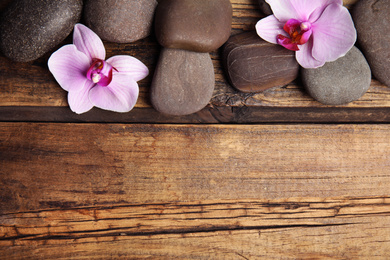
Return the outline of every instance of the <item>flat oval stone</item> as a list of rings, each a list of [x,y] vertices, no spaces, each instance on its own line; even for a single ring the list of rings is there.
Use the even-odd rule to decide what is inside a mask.
[[[72,31],[76,23],[80,20],[83,2],[79,0],[15,0],[4,11],[0,21],[0,49],[5,56],[15,61],[25,62],[37,59],[42,56],[63,41]]]
[[[169,48],[183,49],[198,52],[210,52],[215,50],[222,46],[230,36],[232,19],[232,7],[229,0],[171,0],[160,2],[156,10],[155,21],[155,31],[158,42],[164,47]]]
[[[273,14],[272,10],[270,6],[267,2],[264,1],[266,0],[258,0],[259,7],[263,14],[268,15],[269,15]]]
[[[157,0],[85,0],[84,14],[86,25],[96,33],[103,39],[111,42],[122,43],[130,43],[144,38],[150,35],[155,9],[157,5]]]
[[[363,96],[370,87],[371,79],[371,73],[370,68],[363,54],[354,46],[346,55],[333,62],[328,62],[322,67],[315,69],[302,69],[301,72],[302,80],[305,87],[308,92],[313,98],[322,103],[328,105],[342,105],[356,100]]]
[[[260,92],[270,88],[281,86],[285,85],[296,79],[299,73],[299,65],[296,60],[295,56],[295,52],[286,49],[279,45],[269,43],[263,40],[254,32],[245,32],[231,37],[225,45],[223,51],[222,57],[227,76],[231,84],[237,89],[243,92]]]
[[[212,61],[208,53],[200,53],[176,49],[165,49],[163,48],[161,52],[152,83],[151,88],[151,101],[154,108],[161,113],[172,115],[187,115],[197,112],[206,106],[209,102],[213,94],[215,83],[215,76]]]
[[[352,14],[358,35],[358,43],[370,66],[374,77],[385,85],[390,86],[390,0],[364,0],[357,3],[354,8]]]

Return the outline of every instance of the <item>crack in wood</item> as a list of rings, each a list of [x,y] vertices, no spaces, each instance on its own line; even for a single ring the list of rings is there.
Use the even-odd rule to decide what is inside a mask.
[[[362,223],[339,223],[337,224],[308,224],[286,225],[258,226],[220,226],[204,227],[194,228],[176,229],[153,231],[135,232],[127,231],[126,228],[115,228],[96,230],[87,230],[70,232],[66,234],[46,235],[40,234],[12,236],[13,237],[0,238],[0,241],[11,241],[23,239],[32,241],[49,240],[70,240],[86,238],[97,237],[131,236],[133,237],[144,236],[148,237],[162,235],[183,235],[197,233],[211,233],[229,231],[256,230],[260,231],[263,230],[276,230],[296,228],[317,228],[341,226],[353,225],[357,225]],[[115,230],[123,230],[116,232],[111,232]],[[107,232],[103,234],[97,234],[95,233]],[[131,229],[135,227],[130,227]]]
[[[169,203],[171,202],[163,203],[126,204],[106,206],[86,206],[74,207],[72,206],[73,202],[61,207],[55,207],[61,204],[59,203],[53,202],[49,204],[56,208],[36,210],[4,213],[0,214],[0,217],[5,216],[11,216],[29,214],[38,214],[48,212],[64,212],[86,210],[93,212],[96,216],[97,211],[103,211],[130,208],[128,209],[142,208],[150,210],[160,210],[164,207],[164,210],[170,209],[181,210],[186,209],[186,211],[165,213],[163,215],[203,214],[209,212],[204,208],[209,208],[213,211],[221,211],[248,210],[256,210],[260,207],[269,209],[276,208],[283,208],[291,211],[283,212],[278,212],[278,214],[291,214],[302,213],[302,211],[296,212],[292,211],[297,209],[318,210],[328,210],[333,209],[339,212],[342,208],[365,207],[370,206],[375,207],[386,206],[390,206],[390,203],[386,202],[390,197],[390,196],[382,196],[378,197],[354,197],[324,201],[309,200],[298,202],[291,201],[279,202],[265,202],[248,200],[231,202],[227,201],[215,203]],[[376,200],[381,198],[382,202],[364,203],[355,203],[352,201],[365,201]],[[136,217],[131,217],[129,218],[103,218],[98,220],[134,219]],[[157,213],[143,213],[142,216],[155,216]],[[273,212],[263,212],[263,214],[268,214]],[[333,205],[329,207],[324,206],[328,204]],[[32,218],[30,217],[22,216],[25,218]],[[388,213],[386,212],[379,212],[382,213]],[[373,212],[377,214],[378,212]]]

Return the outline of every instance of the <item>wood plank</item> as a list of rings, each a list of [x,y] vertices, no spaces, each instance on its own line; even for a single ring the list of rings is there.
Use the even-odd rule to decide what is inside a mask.
[[[390,197],[381,197],[337,198],[329,199],[305,198],[274,200],[234,200],[202,201],[193,203],[135,204],[104,207],[87,207],[14,213],[0,215],[0,258],[5,259],[99,259],[128,259],[141,258],[164,259],[261,259],[390,259]]]
[[[47,61],[50,53],[36,61],[27,63],[14,63],[4,57],[0,57],[0,108],[21,106],[26,108],[31,107],[67,107],[66,92],[61,89],[50,74],[47,68]],[[214,65],[216,77],[216,86],[213,97],[208,107],[249,107],[248,114],[254,113],[260,108],[268,107],[289,108],[327,108],[331,111],[332,107],[321,105],[306,94],[299,80],[281,88],[270,90],[259,94],[238,93],[227,81],[220,60],[220,51],[216,51],[211,54]],[[144,80],[140,82],[140,97],[135,108],[150,108],[149,95],[149,90],[160,48],[153,35],[143,40],[130,44],[117,44],[105,42],[108,57],[120,54],[132,55],[143,61],[150,69],[150,75]],[[231,0],[234,9],[233,28],[232,34],[250,30],[254,30],[255,23],[263,16],[258,9],[255,0]],[[370,90],[359,100],[344,106],[337,106],[337,108],[380,108],[382,112],[386,112],[390,106],[390,89],[373,79]],[[54,49],[56,49],[65,44],[71,43],[71,38],[69,38]],[[352,7],[355,1],[344,1],[348,7]],[[33,113],[31,108],[27,113]],[[23,120],[28,120],[27,114]],[[5,120],[12,120],[12,117]],[[214,123],[213,120],[207,123]],[[320,122],[320,118],[315,118]],[[137,119],[142,120],[142,117]]]
[[[215,107],[207,106],[206,108],[194,114],[185,116],[170,116],[159,113],[152,108],[135,108],[129,113],[116,113],[95,108],[86,114],[78,115],[74,113],[67,107],[0,107],[0,121],[19,122],[55,122],[78,123],[85,122],[96,123],[100,122],[115,123],[154,123],[183,124],[188,123],[195,124],[206,123],[210,124],[223,123],[311,123],[390,123],[390,110],[378,108],[340,108],[322,107],[304,108],[266,107],[250,108],[245,106],[241,107]]]
[[[390,125],[153,125],[24,123],[0,123],[0,199],[0,212],[5,213],[43,209],[77,207],[88,205],[111,205],[121,203],[129,204],[228,199],[279,199],[299,197],[310,197],[325,198],[345,196],[387,196],[390,185]]]

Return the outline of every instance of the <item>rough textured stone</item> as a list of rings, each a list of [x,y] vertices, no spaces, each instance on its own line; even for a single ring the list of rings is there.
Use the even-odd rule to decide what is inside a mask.
[[[373,74],[376,79],[388,86],[390,86],[390,13],[390,0],[365,0],[363,1],[359,1],[355,6],[352,13],[354,21],[358,34],[358,42],[362,51],[367,59],[368,63],[369,63]]]
[[[249,32],[240,34],[231,37],[225,45],[223,51],[223,61],[227,76],[232,85],[239,90],[245,92],[259,92],[271,88],[287,84],[294,80],[299,75],[299,65],[295,58],[295,52],[286,49],[279,45],[269,43],[263,40],[254,32]]]
[[[210,57],[208,53],[198,53],[184,50],[172,49],[162,49],[153,80],[151,88],[151,100],[155,109],[162,113],[173,115],[185,115],[194,113],[205,107],[211,99],[213,92],[215,83],[214,68]]]
[[[316,69],[302,69],[302,80],[308,93],[314,98],[320,102],[327,105],[342,105],[356,100],[365,94],[370,86],[371,80],[371,73],[370,68],[363,54],[354,46],[345,56],[333,62],[326,63],[323,67]]]
[[[263,14],[268,15],[269,15],[273,14],[272,10],[269,4],[264,1],[266,0],[258,0],[260,10],[261,10]]]
[[[80,20],[83,4],[81,0],[16,0],[7,7],[2,16],[0,22],[0,48],[4,55],[13,60],[18,61],[25,62],[37,59],[63,41],[72,31],[76,23]]]
[[[103,39],[111,42],[124,43],[133,42],[146,37],[150,34],[155,10],[157,4],[157,0],[85,0],[84,14],[86,25],[99,35]]]
[[[155,21],[155,29],[157,39],[161,45],[167,48],[171,48],[182,49],[199,52],[210,52],[215,50],[222,46],[230,36],[232,19],[232,7],[229,0],[170,0],[160,2],[156,10]]]

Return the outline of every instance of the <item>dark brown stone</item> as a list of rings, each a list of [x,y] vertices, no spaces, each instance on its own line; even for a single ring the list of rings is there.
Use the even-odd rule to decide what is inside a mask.
[[[6,8],[0,21],[0,48],[4,55],[13,60],[23,62],[34,60],[40,57],[60,43],[71,33],[76,23],[80,20],[83,4],[81,0],[15,0]]]
[[[157,0],[86,0],[85,3],[84,12],[86,25],[99,35],[103,39],[111,42],[124,43],[130,43],[146,37],[150,35],[155,9],[157,5]]]
[[[269,15],[273,14],[272,10],[269,4],[264,0],[258,0],[260,10],[261,10],[263,14],[268,15]]]
[[[363,1],[359,1],[355,6],[352,13],[355,25],[358,35],[358,43],[370,66],[374,77],[385,85],[390,86],[390,9],[390,0],[365,0]]]
[[[215,83],[214,68],[210,57],[208,53],[200,53],[183,50],[173,49],[162,49],[153,80],[151,88],[151,100],[154,108],[161,113],[172,115],[187,115],[197,112],[206,106],[209,102],[213,94]]]
[[[286,85],[292,81],[298,76],[299,70],[299,65],[295,58],[295,52],[286,49],[279,45],[269,43],[263,40],[254,32],[248,32],[232,36],[224,46],[223,55],[223,61],[229,80],[234,87],[243,92],[260,92],[270,88]]]
[[[172,48],[183,49],[198,52],[210,52],[215,50],[222,46],[230,36],[232,19],[232,7],[229,0],[166,0],[159,3],[156,11],[155,22],[155,28],[157,39],[161,45],[167,48]]]

